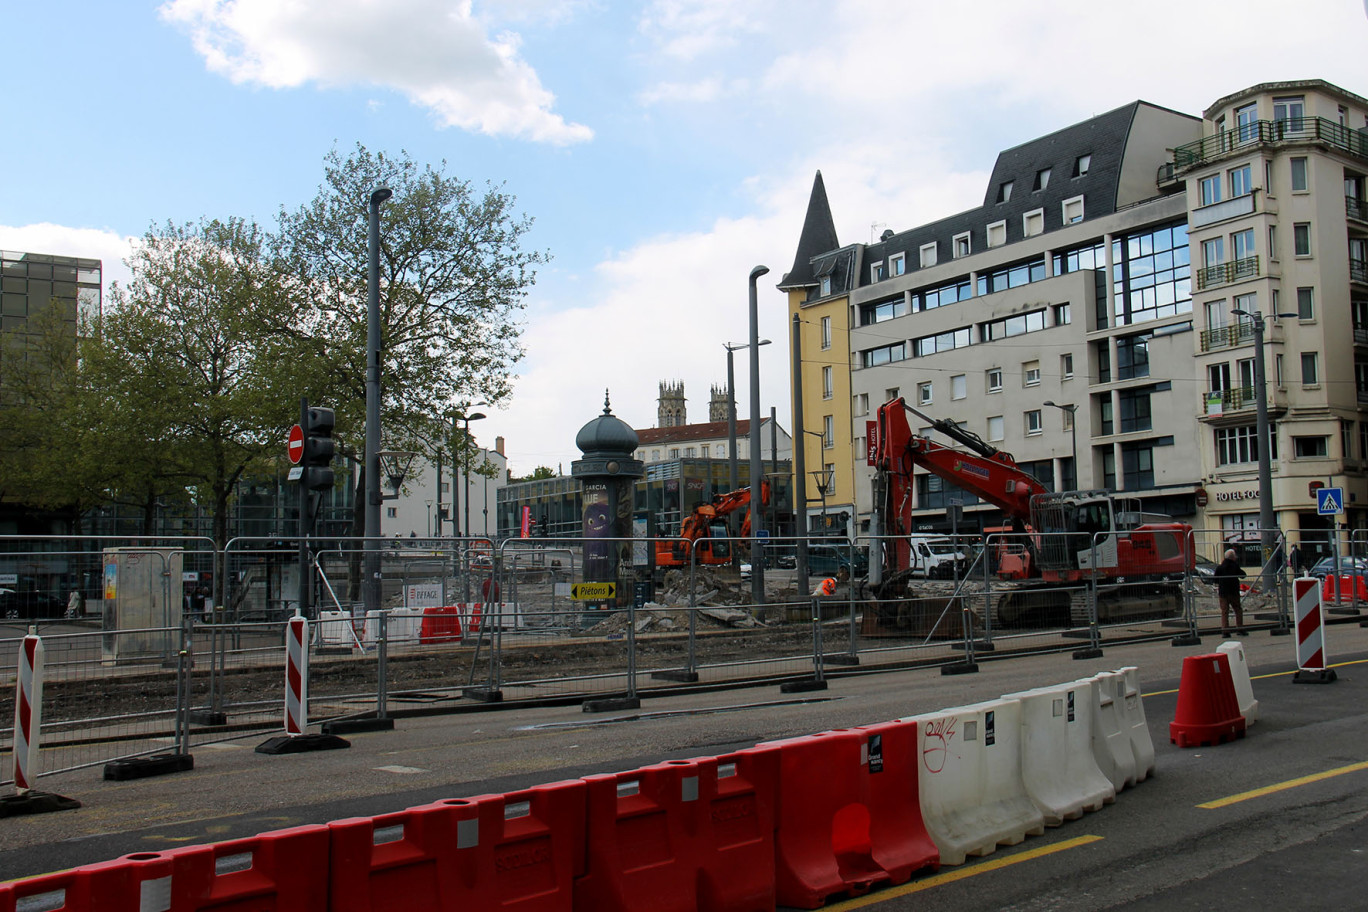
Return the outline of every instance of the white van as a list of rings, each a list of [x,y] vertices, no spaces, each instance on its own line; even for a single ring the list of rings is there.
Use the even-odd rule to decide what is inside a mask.
[[[947,579],[954,577],[954,566],[956,561],[960,562],[962,568],[969,558],[969,549],[963,544],[957,545],[954,539],[947,536],[915,534],[908,536],[910,548],[911,575],[928,578]]]

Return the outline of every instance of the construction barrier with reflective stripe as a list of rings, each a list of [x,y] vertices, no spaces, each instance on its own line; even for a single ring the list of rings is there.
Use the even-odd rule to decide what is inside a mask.
[[[31,634],[24,637],[18,652],[18,661],[12,753],[14,782],[17,793],[23,795],[29,791],[38,772],[42,706],[44,648],[40,637]]]
[[[939,849],[941,864],[962,865],[968,856],[992,853],[998,845],[1016,845],[1028,835],[1041,835],[1044,831],[1044,817],[1027,793],[1022,776],[1020,739],[1021,709],[1016,700],[998,700],[914,717],[918,730],[921,764],[919,775],[920,802],[925,825]]]
[[[1020,702],[1022,731],[1021,746],[1022,777],[1027,792],[1041,812],[1046,826],[1059,826],[1063,821],[1080,818],[1086,811],[1096,811],[1115,800],[1115,789],[1097,766],[1092,747],[1092,688],[1098,685],[1092,681],[1081,681],[1006,695],[1002,699]]]

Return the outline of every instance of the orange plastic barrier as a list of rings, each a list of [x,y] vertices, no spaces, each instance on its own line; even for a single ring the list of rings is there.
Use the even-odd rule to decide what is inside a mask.
[[[306,826],[210,845],[193,846],[156,853],[137,853],[112,861],[7,884],[0,885],[0,912],[30,908],[64,912],[133,912],[150,909],[178,912],[257,912],[261,910],[290,910],[300,912],[327,912],[328,827]]]
[[[329,912],[466,912],[477,909],[497,909],[512,912],[571,912],[573,880],[584,871],[585,784],[577,779],[533,787],[524,791],[446,800],[392,814],[329,823],[332,853]]]
[[[1170,741],[1181,748],[1212,745],[1244,737],[1246,729],[1246,720],[1240,712],[1228,656],[1225,652],[1185,657],[1183,664],[1175,719],[1170,725]]]
[[[653,912],[769,912],[775,908],[773,820],[773,762],[767,765],[761,758],[737,756],[671,761],[628,772],[585,777],[587,796],[586,874],[574,884],[576,912],[626,912],[649,909]]]
[[[1323,597],[1326,602],[1339,602],[1368,601],[1368,582],[1364,576],[1343,574],[1338,576],[1332,574],[1325,577],[1322,584]]]
[[[418,641],[422,644],[447,643],[460,643],[463,637],[459,609],[455,606],[447,607],[429,607],[424,610]]]
[[[915,722],[905,721],[831,732],[758,745],[750,751],[779,753],[776,830],[776,892],[779,905],[816,909],[835,896],[863,894],[875,886],[904,883],[916,869],[938,867],[939,855],[922,822],[919,801]]]

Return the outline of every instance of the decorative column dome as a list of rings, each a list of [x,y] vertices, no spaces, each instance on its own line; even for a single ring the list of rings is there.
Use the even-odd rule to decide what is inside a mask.
[[[592,475],[626,475],[639,477],[643,472],[642,463],[633,458],[639,443],[638,435],[628,424],[612,414],[607,390],[605,393],[605,403],[603,413],[590,421],[578,432],[575,443],[584,455],[584,459],[576,460],[572,465],[572,475],[579,476]]]

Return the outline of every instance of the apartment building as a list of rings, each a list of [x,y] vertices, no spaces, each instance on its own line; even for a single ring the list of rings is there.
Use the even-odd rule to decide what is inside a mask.
[[[1259,497],[1253,380],[1253,314],[1265,314],[1275,507],[1280,527],[1314,546],[1328,525],[1316,517],[1312,482],[1346,487],[1349,525],[1361,525],[1368,496],[1368,428],[1359,403],[1368,401],[1368,213],[1364,200],[1368,102],[1326,82],[1315,80],[1257,85],[1217,101],[1199,118],[1138,101],[999,153],[981,206],[927,225],[885,234],[877,243],[839,246],[819,174],[793,268],[780,285],[803,333],[801,379],[807,416],[816,390],[832,389],[828,416],[853,439],[847,474],[862,529],[869,522],[871,473],[864,454],[866,426],[878,405],[899,395],[932,419],[950,419],[1016,457],[1018,464],[1054,489],[1103,488],[1139,498],[1144,509],[1183,519],[1232,543],[1255,541]],[[917,474],[916,521],[925,529],[945,529],[946,507],[959,500],[968,525],[996,526],[998,511],[927,473]],[[844,369],[816,357],[824,317],[848,340]],[[848,381],[849,402],[837,397]],[[928,434],[930,421],[912,419]]]

